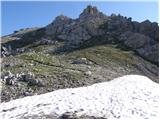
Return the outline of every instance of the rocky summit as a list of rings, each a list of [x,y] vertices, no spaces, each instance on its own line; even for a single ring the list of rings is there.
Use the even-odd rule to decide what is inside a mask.
[[[159,41],[159,27],[157,23],[146,20],[142,22],[132,21],[131,17],[126,17],[119,14],[106,15],[98,10],[96,7],[88,5],[81,13],[78,18],[74,19],[68,17],[62,14],[56,17],[51,23],[44,27],[40,28],[37,27],[33,28],[25,28],[15,31],[12,34],[1,37],[1,85],[3,86],[1,90],[1,101],[4,102],[23,97],[37,95],[61,89],[78,87],[91,85],[97,83],[111,81],[112,79],[126,75],[135,74],[146,76],[157,84],[159,81]]]

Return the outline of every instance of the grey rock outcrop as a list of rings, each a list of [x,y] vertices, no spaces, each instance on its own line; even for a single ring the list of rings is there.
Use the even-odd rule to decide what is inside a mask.
[[[72,64],[87,64],[88,62],[86,58],[79,58],[81,59],[77,59],[72,62]]]
[[[124,41],[124,45],[126,45],[128,47],[133,49],[133,50],[144,47],[149,44],[150,38],[142,34],[129,32],[127,32],[121,35],[121,38],[122,36],[121,40]]]
[[[34,78],[34,74],[30,73],[21,73],[16,75],[18,80],[26,82],[28,82],[28,80]]]
[[[139,55],[152,62],[158,64],[159,60],[159,45],[157,44],[153,45],[148,45],[143,48],[142,48],[135,50],[137,51]]]
[[[130,18],[128,18],[124,17],[119,14],[119,15],[112,14],[109,18],[109,20],[107,22],[107,28],[106,28],[108,32],[114,32],[112,33],[116,32],[116,34],[117,34],[128,31],[132,31],[133,29],[132,22]]]
[[[131,50],[135,50],[138,51],[139,55],[144,58],[152,62],[157,64],[159,63],[154,61],[158,61],[157,53],[158,53],[157,48],[155,49],[154,45],[159,43],[159,28],[157,23],[155,22],[151,22],[148,20],[146,20],[140,23],[141,22],[132,21],[132,18],[128,18],[121,15],[112,14],[111,16],[107,16],[101,12],[99,12],[97,8],[89,5],[86,9],[84,9],[77,19],[72,19],[62,15],[57,17],[56,18],[52,23],[47,26],[46,27],[46,31],[47,35],[51,35],[57,38],[66,42],[65,45],[66,50],[75,49],[82,46],[86,45],[91,44],[94,42],[95,44],[100,43],[107,43],[120,44],[119,46],[127,47],[127,49],[130,48]],[[148,59],[148,55],[149,55],[153,56]],[[136,50],[139,49],[141,50]]]
[[[29,79],[28,80],[28,85],[31,86],[35,86],[35,85],[39,87],[42,87],[46,85],[40,80],[35,79],[31,78]]]
[[[32,44],[35,40],[35,38],[39,40],[41,44],[53,44],[56,42],[53,40],[61,40],[65,42],[64,46],[60,48],[56,48],[55,51],[66,51],[73,50],[79,48],[84,48],[90,46],[102,44],[116,44],[122,48],[123,48],[135,51],[143,58],[152,62],[158,65],[158,57],[159,31],[159,25],[155,22],[151,22],[148,20],[141,22],[132,21],[131,17],[128,18],[121,15],[112,14],[111,16],[108,16],[99,11],[97,8],[89,5],[82,12],[77,19],[73,19],[63,15],[57,16],[54,21],[53,21],[48,25],[44,28],[36,29],[20,37],[19,34],[17,34],[29,30],[23,30],[15,34],[14,33],[15,37],[19,37],[22,39],[10,43],[14,43],[14,47],[19,49],[23,45]],[[12,55],[10,54],[14,55],[18,52],[10,51],[7,47],[3,47],[1,53],[2,57]],[[153,56],[148,58],[149,55]]]
[[[135,21],[132,21],[132,18],[130,18],[124,17],[119,14],[118,15],[112,14],[111,16],[107,16],[105,15],[101,12],[99,12],[97,8],[89,5],[86,9],[85,8],[81,14],[80,14],[79,18],[74,20],[65,16],[62,15],[57,17],[51,24],[46,27],[46,33],[50,35],[53,35],[59,39],[66,41],[65,47],[70,49],[74,49],[84,45],[85,43],[89,44],[93,42],[102,41],[98,43],[114,43],[120,44],[129,48],[132,50],[136,50],[139,55],[148,60],[154,63],[158,64],[158,53],[158,48],[154,46],[158,46],[159,40],[159,28],[157,23],[155,22],[151,22],[148,20],[144,21],[140,23]],[[100,35],[102,37],[96,38],[97,40],[93,41],[91,40]],[[151,57],[148,56],[151,55]]]
[[[29,86],[35,86],[35,85],[39,87],[41,87],[45,86],[45,85],[42,80],[35,79],[35,78],[34,74],[30,73],[24,74],[26,73],[21,73],[23,74],[17,74],[17,79],[21,81],[27,82]]]
[[[158,28],[159,30],[158,25],[156,22],[153,22],[153,23],[148,20],[145,20],[147,21],[142,21],[144,22],[140,23],[139,31],[140,33],[148,36],[152,38],[157,41],[158,41],[159,37],[159,33],[158,30],[159,32]]]
[[[62,33],[64,28],[65,28],[67,24],[69,24],[72,20],[73,19],[66,17],[68,16],[61,15],[59,16],[57,16],[53,22],[46,27],[46,34],[49,35],[53,35]]]
[[[56,43],[56,41],[45,38],[42,38],[40,42],[40,44],[45,45],[52,45]]]
[[[2,44],[1,49],[1,55],[2,57],[6,57],[12,54],[12,49],[10,45],[6,46],[3,46]]]
[[[91,5],[88,5],[86,9],[84,9],[82,13],[81,13],[79,17],[81,18],[79,19],[84,19],[82,20],[87,19],[89,19],[87,18],[94,16],[92,15],[96,16],[94,15],[99,15],[99,12],[96,7],[92,7]]]
[[[1,76],[2,82],[3,82],[7,85],[14,85],[20,81],[27,82],[29,86],[35,86],[35,85],[39,87],[41,87],[45,86],[44,82],[41,80],[39,80],[35,79],[34,74],[30,73],[25,73],[27,74],[23,73],[17,74],[16,75],[12,73],[9,71],[5,72],[3,72]]]
[[[120,39],[119,39],[124,45],[132,50],[134,50],[142,57],[147,60],[152,62],[153,63],[158,64],[159,58],[159,47],[158,42],[150,38],[150,37],[143,34],[130,32],[126,32],[120,35]]]
[[[3,82],[7,85],[15,85],[15,84],[17,81],[15,75],[13,74],[9,71],[2,73],[1,76],[2,82]]]
[[[107,16],[102,13],[98,11],[96,7],[88,6],[80,15],[78,19],[73,20],[69,18],[62,16],[57,17],[53,23],[52,23],[46,27],[46,33],[50,35],[51,35],[55,34],[57,38],[68,41],[68,44],[71,46],[78,45],[86,40],[90,39],[93,36],[105,34],[103,33],[105,32],[100,29],[97,29],[100,27],[98,26],[102,24],[107,20]]]

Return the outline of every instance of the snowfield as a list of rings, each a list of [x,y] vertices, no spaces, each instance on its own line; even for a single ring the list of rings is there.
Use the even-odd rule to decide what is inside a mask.
[[[100,118],[119,119],[117,118],[126,119],[155,119],[160,120],[160,112],[159,107],[160,99],[160,86],[156,83],[152,82],[149,78],[143,76],[135,75],[125,75],[127,76],[117,78],[109,82],[99,83],[90,86],[77,88],[63,89],[55,91],[40,95],[31,96],[19,99],[13,100],[9,102],[0,104],[0,119],[19,118],[62,118],[66,117],[73,116],[73,118],[81,118],[81,116],[86,116],[96,118]]]

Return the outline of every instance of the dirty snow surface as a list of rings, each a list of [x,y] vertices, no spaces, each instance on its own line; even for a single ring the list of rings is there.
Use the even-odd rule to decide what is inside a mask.
[[[1,109],[0,110],[0,118],[29,118],[58,118],[72,116],[76,116],[76,118],[80,118],[82,116],[89,116],[95,118],[104,118],[119,119],[117,118],[126,119],[160,119],[160,113],[159,108],[160,98],[159,100],[160,94],[160,88],[158,84],[153,82],[146,77],[137,75],[128,75],[126,76],[117,78],[109,82],[100,83],[85,87],[74,88],[66,89],[59,90],[40,95],[31,96],[19,99],[13,100],[9,102],[0,104]]]

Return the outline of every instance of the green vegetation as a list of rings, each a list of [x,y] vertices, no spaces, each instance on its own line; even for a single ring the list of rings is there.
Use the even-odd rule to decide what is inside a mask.
[[[57,46],[53,45],[44,45],[34,46],[27,47],[32,50],[14,56],[10,56],[2,59],[7,63],[13,63],[13,65],[8,67],[2,68],[2,72],[6,71],[10,71],[15,74],[20,73],[26,73],[30,72],[34,74],[38,80],[41,80],[47,87],[29,86],[27,82],[19,82],[21,86],[13,88],[15,90],[11,90],[10,86],[5,86],[2,91],[8,91],[13,98],[17,98],[23,95],[23,91],[28,91],[26,90],[33,89],[33,93],[37,93],[39,94],[54,90],[63,88],[76,87],[82,86],[99,82],[99,80],[106,81],[110,80],[116,77],[122,76],[128,74],[135,73],[140,74],[141,72],[137,67],[137,65],[142,63],[145,61],[135,56],[131,51],[124,51],[115,47],[115,45],[98,45],[78,50],[70,51],[69,53],[57,54],[49,54],[51,53],[46,54],[44,51],[61,46],[64,43],[59,43]],[[70,64],[75,60],[80,58],[87,58],[87,62],[91,64]],[[85,72],[89,70],[93,74],[90,76],[85,75]]]
[[[107,68],[108,67],[115,69],[119,66],[120,67],[133,66],[138,63],[135,58],[132,52],[126,52],[116,48],[112,45],[101,45],[83,49],[81,50],[76,50],[72,52],[68,53],[64,55],[56,54],[47,54],[43,53],[43,51],[49,49],[56,46],[53,45],[42,45],[32,48],[32,49],[37,52],[31,52],[23,53],[13,57],[8,57],[13,61],[21,61],[15,65],[14,66],[3,69],[3,71],[8,70],[13,71],[11,72],[16,73],[30,71],[36,74],[49,75],[56,75],[62,73],[63,75],[65,71],[70,71],[64,74],[68,74],[72,72],[72,71],[83,73],[87,70],[87,66],[83,65],[77,65],[71,64],[72,61],[79,58],[86,58],[91,62],[94,64],[90,66],[92,66],[99,65]],[[73,76],[75,77],[73,72],[73,74],[68,76]]]
[[[30,53],[26,54],[23,54],[18,57],[25,60],[31,60],[37,62],[41,64],[49,65],[53,66],[51,65],[55,66],[59,66],[60,65],[59,60],[59,59],[54,56],[48,56],[44,54],[39,54],[41,53],[37,54],[39,53]]]
[[[87,48],[79,51],[78,50],[72,53],[69,53],[68,58],[70,57],[73,58],[79,58],[84,57],[93,62],[97,64],[99,64],[103,66],[105,66],[110,65],[108,66],[112,67],[112,65],[117,64],[125,65],[128,64],[133,65],[135,61],[132,60],[133,58],[132,54],[129,52],[125,52],[119,49],[115,48],[111,45],[104,45],[102,46],[96,46],[91,48]]]

